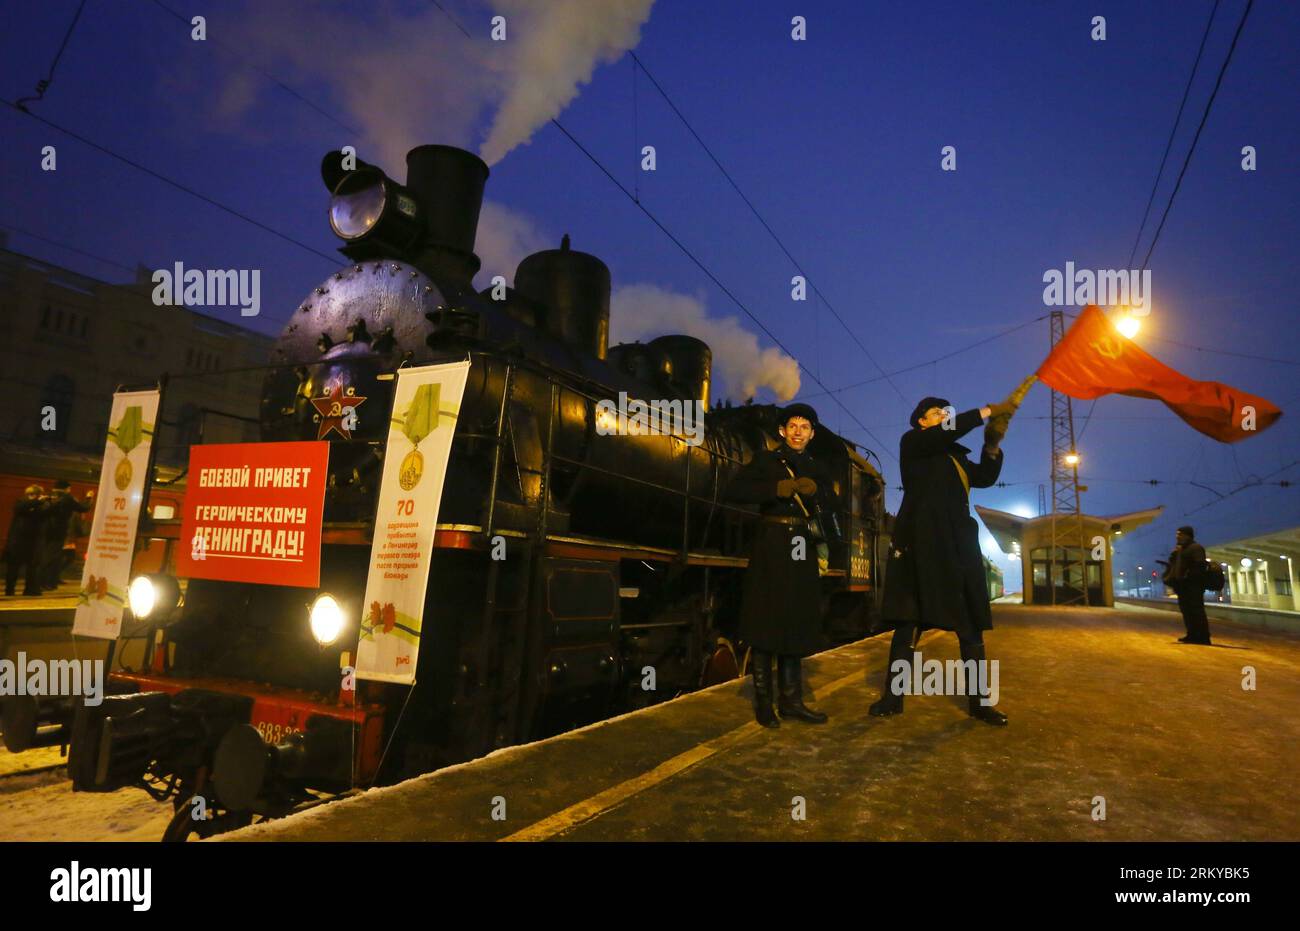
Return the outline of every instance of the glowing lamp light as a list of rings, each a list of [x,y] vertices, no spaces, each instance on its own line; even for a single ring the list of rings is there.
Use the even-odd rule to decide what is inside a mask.
[[[136,620],[143,620],[152,616],[166,620],[165,616],[180,603],[180,591],[179,584],[175,578],[165,572],[136,576],[130,583],[127,590],[127,605]]]
[[[344,612],[334,597],[327,593],[321,593],[310,606],[309,616],[311,632],[313,636],[322,647],[335,641],[341,634],[345,623]]]
[[[133,615],[138,619],[145,619],[153,610],[157,601],[157,593],[151,579],[147,576],[141,575],[131,581],[128,590],[128,605]]]
[[[1115,320],[1115,326],[1123,336],[1129,339],[1134,338],[1140,329],[1140,319],[1131,315],[1125,315]]]
[[[1064,456],[1063,460],[1067,465],[1074,466],[1078,464],[1080,460],[1080,456],[1075,452],[1072,451]]]
[[[1240,562],[1240,565],[1244,568],[1249,569],[1253,565],[1253,561],[1248,557],[1243,557]]]

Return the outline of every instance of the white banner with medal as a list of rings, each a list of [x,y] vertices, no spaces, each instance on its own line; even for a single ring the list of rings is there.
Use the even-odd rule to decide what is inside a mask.
[[[114,394],[94,516],[73,627],[73,634],[115,640],[120,633],[138,526],[161,392],[154,390],[123,392]]]
[[[411,684],[415,678],[429,570],[446,470],[470,363],[464,362],[398,369],[383,468],[367,584],[363,603],[355,674],[361,679]]]

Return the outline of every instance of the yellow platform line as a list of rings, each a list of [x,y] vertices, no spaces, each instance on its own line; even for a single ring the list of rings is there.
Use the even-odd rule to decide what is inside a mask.
[[[596,817],[633,796],[657,785],[717,754],[725,751],[765,729],[752,721],[715,739],[698,745],[665,761],[646,773],[618,784],[501,839],[503,841],[535,841],[548,839]],[[860,669],[835,681],[815,693],[818,701],[849,685],[863,681],[864,671]]]

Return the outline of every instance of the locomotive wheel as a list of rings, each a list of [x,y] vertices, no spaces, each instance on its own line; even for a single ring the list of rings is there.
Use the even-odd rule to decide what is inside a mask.
[[[194,838],[203,839],[250,825],[253,819],[253,813],[248,811],[236,812],[221,812],[204,821],[197,821],[193,818],[191,800],[196,796],[190,796],[176,810],[161,839],[165,843],[184,842]]]

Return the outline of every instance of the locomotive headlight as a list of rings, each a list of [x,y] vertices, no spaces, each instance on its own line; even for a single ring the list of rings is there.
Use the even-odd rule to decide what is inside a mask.
[[[132,580],[128,588],[127,597],[128,606],[133,616],[140,621],[152,616],[164,616],[179,604],[179,586],[175,578],[166,574],[160,573],[149,575],[141,575]]]
[[[355,240],[371,232],[382,216],[388,199],[383,177],[375,174],[358,172],[344,178],[331,198],[329,210],[330,225],[336,235],[346,240]]]
[[[139,576],[130,582],[128,590],[128,604],[133,615],[139,619],[146,618],[154,609],[157,599],[157,594],[153,584],[148,576]]]
[[[321,593],[310,606],[309,619],[313,636],[321,646],[327,646],[339,637],[345,624],[344,612],[334,597],[327,593]]]
[[[322,179],[330,193],[329,220],[332,231],[348,244],[342,251],[354,259],[363,259],[411,249],[424,231],[424,221],[418,201],[407,188],[393,181],[379,168],[359,160],[343,160],[341,151],[326,154],[322,164]],[[344,161],[351,167],[344,170]]]

